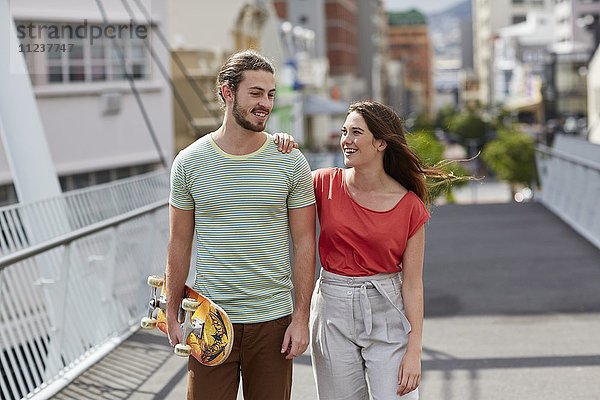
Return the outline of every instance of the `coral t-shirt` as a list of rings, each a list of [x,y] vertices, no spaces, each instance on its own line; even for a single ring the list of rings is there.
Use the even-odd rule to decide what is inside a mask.
[[[410,191],[404,195],[392,209],[385,211],[374,211],[360,205],[351,198],[344,181],[344,168],[327,168],[314,171],[314,185],[320,225],[319,254],[322,266],[327,271],[346,276],[366,276],[382,273],[394,273],[402,270],[401,262],[408,240],[430,217],[425,205],[415,193]]]

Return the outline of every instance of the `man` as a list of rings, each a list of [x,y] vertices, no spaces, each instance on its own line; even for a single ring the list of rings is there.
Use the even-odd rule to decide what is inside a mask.
[[[225,106],[224,123],[215,131],[201,138],[179,153],[173,164],[171,175],[170,214],[170,235],[166,273],[168,284],[167,323],[170,342],[173,346],[181,341],[181,329],[176,317],[187,275],[194,231],[197,245],[195,288],[225,309],[234,324],[234,347],[226,362],[216,367],[206,367],[190,356],[188,367],[188,399],[235,400],[241,374],[245,400],[289,400],[291,392],[292,359],[305,351],[309,340],[308,326],[310,302],[314,281],[315,259],[315,202],[310,168],[304,157],[297,149],[286,155],[277,151],[272,136],[264,131],[274,101],[275,91],[274,68],[269,61],[254,51],[245,51],[232,55],[222,67],[217,78],[218,93]],[[289,257],[288,228],[293,242],[293,286]],[[292,289],[296,301],[292,305]]]

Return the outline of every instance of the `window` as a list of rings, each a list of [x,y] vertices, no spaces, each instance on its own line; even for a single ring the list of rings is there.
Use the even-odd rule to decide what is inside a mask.
[[[111,178],[110,170],[101,170],[103,171],[98,171],[94,173],[95,179],[95,184],[99,184],[108,182],[112,179]]]
[[[4,206],[6,205],[13,204],[17,202],[16,190],[13,184],[9,183],[9,184],[0,185],[0,205]]]
[[[63,192],[87,187],[93,185],[111,182],[117,179],[127,178],[136,175],[150,172],[163,167],[158,163],[150,163],[148,164],[142,164],[135,166],[129,166],[112,169],[107,169],[99,170],[87,173],[82,173],[60,176],[59,181]],[[2,196],[15,199],[12,202],[16,201],[16,195],[11,185],[6,186],[0,186],[0,205],[3,200]]]
[[[524,15],[514,15],[512,18],[512,24],[515,24],[520,23],[526,21],[526,16]]]
[[[132,175],[130,167],[121,167],[116,170],[116,179],[121,179],[126,178]]]
[[[29,22],[17,22],[19,37],[24,50],[25,59],[34,84],[63,84],[89,82],[120,81],[127,79],[126,72],[135,80],[149,79],[151,62],[150,55],[147,45],[147,35],[140,36],[123,32],[120,37],[114,34],[92,39],[90,35],[80,38],[78,36],[80,25],[72,24]],[[33,52],[34,48],[39,49],[43,44],[45,51]],[[106,26],[100,25],[93,27],[99,29]],[[133,26],[130,30],[135,30],[137,26]]]
[[[73,176],[73,180],[75,188],[77,189],[86,187],[90,185],[90,177],[88,173],[84,173],[80,174],[77,174]]]

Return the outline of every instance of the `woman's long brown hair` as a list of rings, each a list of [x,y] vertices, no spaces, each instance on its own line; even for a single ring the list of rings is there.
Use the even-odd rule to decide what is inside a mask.
[[[445,172],[440,165],[432,166],[425,166],[419,158],[409,147],[406,140],[404,124],[398,115],[389,107],[377,102],[370,101],[354,102],[349,108],[348,113],[357,112],[362,116],[375,138],[384,140],[387,144],[384,154],[383,164],[385,172],[407,189],[414,192],[429,208],[431,202],[430,187],[425,180],[431,177],[434,186],[455,180],[454,176]]]

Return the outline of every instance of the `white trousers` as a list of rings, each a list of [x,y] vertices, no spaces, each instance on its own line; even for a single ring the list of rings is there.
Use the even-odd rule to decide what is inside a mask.
[[[373,400],[409,399],[418,400],[418,389],[402,397],[397,395],[399,366],[406,349],[410,325],[404,314],[401,292],[401,282],[399,274],[382,274],[366,277],[346,277],[322,270],[313,295],[311,310],[311,341],[313,369],[317,386],[319,400],[369,400],[369,394]]]

